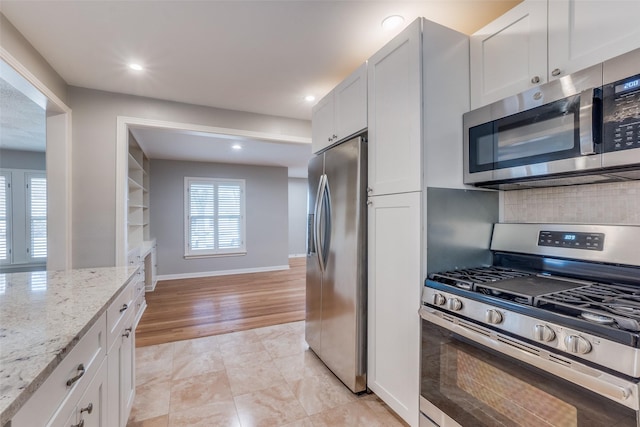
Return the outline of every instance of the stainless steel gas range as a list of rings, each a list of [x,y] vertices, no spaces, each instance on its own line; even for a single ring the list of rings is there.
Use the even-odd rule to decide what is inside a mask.
[[[640,226],[618,226],[540,224],[495,224],[491,241],[492,264],[430,273],[423,288],[421,314],[422,326],[421,425],[457,426],[639,426],[640,397]]]

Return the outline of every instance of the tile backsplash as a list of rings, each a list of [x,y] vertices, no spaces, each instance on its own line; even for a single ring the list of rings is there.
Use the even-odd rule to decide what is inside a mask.
[[[549,223],[578,223],[640,225],[640,181],[628,181],[616,183],[597,184],[505,191],[502,196],[502,222]]]

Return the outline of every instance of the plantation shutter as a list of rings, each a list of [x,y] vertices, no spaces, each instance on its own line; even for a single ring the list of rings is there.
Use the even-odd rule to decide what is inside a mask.
[[[8,262],[10,253],[8,229],[9,229],[8,214],[9,204],[10,176],[9,174],[4,173],[0,175],[0,263]]]
[[[187,197],[186,240],[186,256],[226,254],[244,252],[245,248],[244,237],[244,180],[233,180],[186,178]]]
[[[29,256],[33,259],[42,259],[47,257],[47,188],[46,177],[40,175],[30,174],[28,180],[27,186],[28,206],[29,245]]]

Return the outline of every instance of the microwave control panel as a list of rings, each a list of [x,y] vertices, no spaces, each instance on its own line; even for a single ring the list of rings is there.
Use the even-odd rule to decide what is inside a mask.
[[[610,152],[636,148],[640,148],[640,74],[604,86],[603,93],[604,137],[604,152]]]
[[[540,231],[538,238],[538,246],[546,246],[590,250],[603,251],[604,247],[604,233],[575,232],[553,231]]]

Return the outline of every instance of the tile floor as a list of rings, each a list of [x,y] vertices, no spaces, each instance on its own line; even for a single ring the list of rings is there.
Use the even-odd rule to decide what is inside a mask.
[[[269,426],[296,427],[345,426],[390,427],[407,425],[374,394],[354,395],[334,376],[308,348],[304,340],[304,322],[296,322],[245,331],[139,348],[136,349],[136,395],[128,427],[215,427],[256,427]]]

